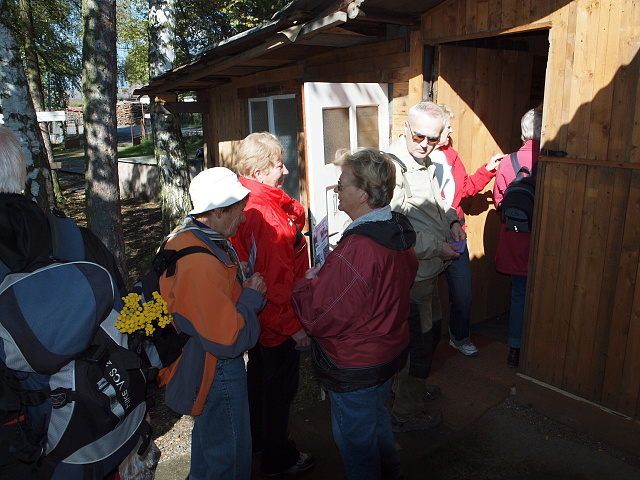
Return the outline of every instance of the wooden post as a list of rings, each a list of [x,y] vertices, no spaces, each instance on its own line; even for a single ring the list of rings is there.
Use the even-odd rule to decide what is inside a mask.
[[[410,32],[410,53],[409,69],[410,73],[408,99],[409,107],[421,102],[423,99],[423,89],[424,77],[423,72],[424,44],[421,29]]]

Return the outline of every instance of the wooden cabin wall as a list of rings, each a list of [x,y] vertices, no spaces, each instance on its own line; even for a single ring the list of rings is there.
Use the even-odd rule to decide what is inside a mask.
[[[640,430],[640,247],[640,63],[639,58],[640,10],[634,0],[614,0],[595,2],[584,0],[504,0],[500,1],[452,0],[434,9],[423,17],[423,31],[426,44],[441,44],[450,41],[549,27],[549,55],[545,82],[542,147],[553,155],[541,157],[536,206],[518,391],[528,392],[530,399],[552,416],[561,408],[533,392],[554,391],[568,402],[578,399],[619,412],[637,441]],[[594,425],[586,414],[584,424]]]
[[[207,127],[207,131],[211,144],[213,166],[222,166],[233,169],[234,165],[233,159],[239,143],[248,133],[248,105],[246,100],[239,99],[235,89],[230,83],[211,89],[209,93],[209,121]]]

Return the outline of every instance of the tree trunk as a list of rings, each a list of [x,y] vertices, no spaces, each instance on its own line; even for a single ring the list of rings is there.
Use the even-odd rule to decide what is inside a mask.
[[[160,170],[162,219],[163,233],[168,234],[181,220],[191,208],[191,203],[188,191],[190,181],[187,158],[182,135],[179,116],[164,111],[160,100],[155,98],[151,108],[151,121],[153,133],[155,157]],[[150,77],[155,77],[173,68],[173,62],[175,58],[175,17],[174,0],[149,0],[149,29],[150,33],[149,52]]]
[[[120,203],[117,157],[117,128],[116,105],[117,93],[116,84],[117,76],[116,57],[115,0],[83,0],[83,19],[84,25],[82,87],[84,108],[85,158],[86,165],[85,188],[87,223],[91,231],[98,236],[115,257],[124,279],[128,278],[126,269]]]
[[[0,0],[0,104],[4,118],[4,124],[11,129],[21,142],[27,161],[27,177],[25,193],[28,197],[32,198],[47,212],[53,205],[52,185],[48,160],[43,147],[42,135],[37,123],[37,118],[21,59],[20,51],[9,23],[9,16],[7,0]]]
[[[31,5],[29,0],[19,0],[20,17],[24,41],[25,71],[29,86],[30,91],[36,112],[40,112],[45,111],[43,89],[41,79],[41,74],[36,45],[34,39],[34,31],[32,19]],[[39,125],[41,131],[42,137],[50,167],[55,162],[48,129],[46,122],[40,122]],[[56,170],[52,168],[50,169],[55,201],[59,206],[64,200],[61,192]]]

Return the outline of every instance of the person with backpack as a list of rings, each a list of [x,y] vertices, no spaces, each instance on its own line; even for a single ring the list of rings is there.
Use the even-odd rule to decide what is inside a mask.
[[[464,165],[457,152],[451,145],[452,141],[450,136],[452,132],[451,123],[455,113],[446,105],[439,105],[445,113],[446,121],[438,146],[430,156],[431,160],[436,167],[436,174],[443,197],[451,207],[456,209],[460,221],[466,233],[465,216],[460,203],[463,198],[471,197],[482,191],[494,176],[503,154],[494,155],[488,162],[479,167],[473,175],[468,174]],[[453,260],[444,272],[449,286],[450,313],[449,330],[449,344],[467,356],[475,356],[479,354],[477,347],[471,342],[470,329],[472,294],[471,267],[468,247],[466,240],[458,248],[460,256]]]
[[[175,271],[163,273],[159,280],[160,292],[166,303],[176,330],[189,336],[180,359],[159,372],[159,385],[166,385],[165,404],[176,412],[195,416],[191,444],[191,461],[189,479],[194,480],[248,480],[251,475],[251,437],[244,353],[256,344],[261,330],[257,316],[264,305],[267,287],[261,274],[257,272],[248,277],[229,238],[235,235],[239,225],[245,221],[244,210],[250,191],[241,185],[235,173],[223,167],[215,167],[203,171],[194,178],[189,188],[193,208],[183,222],[173,230],[164,243],[163,249],[179,251],[191,247],[203,247],[211,253],[199,252],[185,256],[175,263]]]
[[[512,230],[503,225],[501,229],[495,259],[496,271],[511,276],[511,303],[509,316],[508,343],[510,349],[507,359],[508,367],[517,368],[519,361],[523,318],[531,236],[530,232]],[[542,111],[539,107],[526,112],[521,119],[521,138],[524,145],[515,153],[521,172],[529,172],[524,175],[531,175],[535,170],[539,155],[542,120]],[[515,170],[513,162],[507,161],[505,156],[498,169],[493,190],[493,200],[497,210],[499,210],[508,187],[519,177],[519,171]]]
[[[110,479],[117,475],[120,464],[136,450],[141,439],[150,437],[150,428],[145,417],[147,409],[146,399],[147,379],[140,368],[115,368],[114,351],[121,359],[138,360],[134,354],[99,335],[106,333],[115,337],[112,320],[120,296],[126,293],[125,285],[113,256],[100,240],[86,228],[80,228],[60,212],[46,213],[23,194],[26,178],[26,158],[19,141],[8,127],[0,125],[0,272],[1,288],[0,369],[0,478],[41,479]],[[84,270],[94,283],[91,287],[81,281],[65,281],[68,277],[53,273],[65,269],[77,274]],[[35,286],[36,298],[15,296],[30,289],[21,285]],[[37,279],[51,273],[51,282],[41,288]],[[77,285],[87,286],[88,296],[73,288]],[[127,391],[126,396],[117,395],[117,383]],[[96,397],[105,397],[106,410],[97,403]],[[74,350],[76,338],[82,338],[86,343]],[[73,388],[62,388],[64,379],[69,379]],[[106,377],[117,375],[118,382],[110,384]],[[90,303],[96,293],[96,308],[94,312]],[[66,296],[51,292],[63,292],[66,287]],[[116,413],[112,421],[107,418]]]

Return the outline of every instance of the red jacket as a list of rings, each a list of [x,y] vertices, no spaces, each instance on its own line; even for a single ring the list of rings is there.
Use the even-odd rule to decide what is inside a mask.
[[[464,220],[464,213],[460,205],[461,199],[473,196],[482,191],[493,177],[496,175],[496,170],[490,172],[486,167],[487,163],[478,168],[476,172],[472,175],[468,175],[465,167],[456,150],[451,147],[446,146],[441,148],[452,171],[455,185],[455,195],[451,206],[455,208],[460,220]]]
[[[496,270],[505,274],[526,276],[528,272],[528,266],[531,234],[506,230],[502,225],[495,260]],[[493,198],[496,209],[502,200],[507,187],[516,176],[511,160],[507,155],[499,164],[493,194]],[[536,140],[528,140],[517,152],[518,161],[521,167],[528,167],[530,171],[537,162],[539,156],[540,142]]]
[[[302,233],[305,223],[304,207],[296,200],[291,198],[282,190],[250,179],[239,177],[240,182],[251,191],[245,210],[246,221],[240,225],[235,237],[231,239],[241,261],[247,261],[251,250],[252,234],[257,248],[255,271],[263,275],[267,288],[266,298],[267,304],[259,315],[261,330],[259,341],[263,346],[273,347],[281,344],[303,328],[293,309],[291,303],[291,293],[293,284],[303,277],[309,266],[306,238]]]

